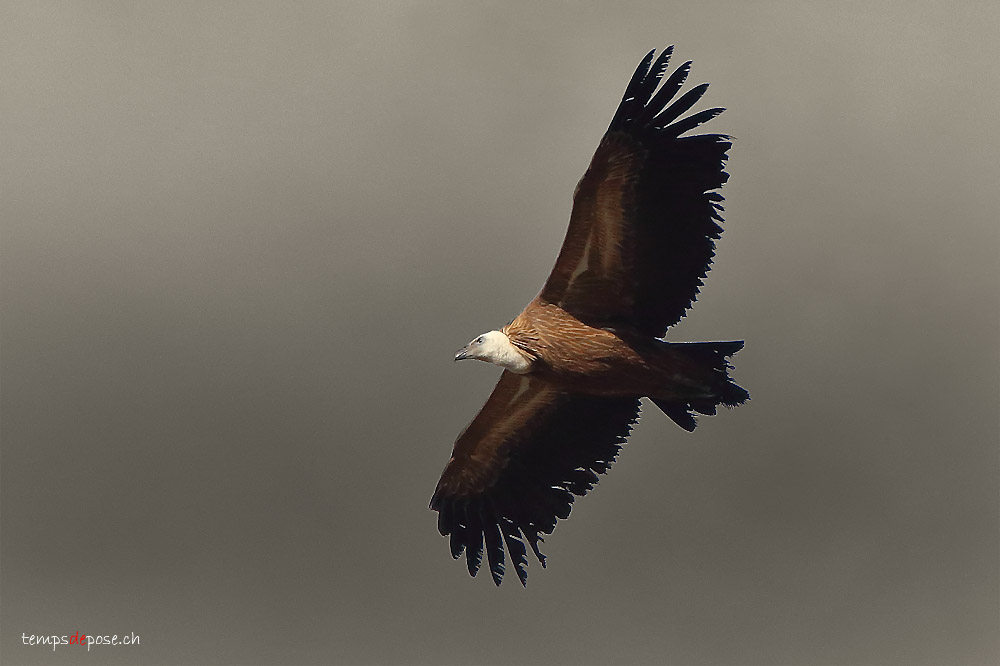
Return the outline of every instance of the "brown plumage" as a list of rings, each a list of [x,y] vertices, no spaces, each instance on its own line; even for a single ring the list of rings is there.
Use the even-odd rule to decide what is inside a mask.
[[[673,48],[669,47],[654,62],[651,51],[635,71],[611,123],[577,189],[567,235],[553,269],[540,293],[508,326],[475,339],[455,356],[490,361],[506,369],[480,413],[459,437],[431,501],[441,535],[448,536],[455,559],[465,553],[470,574],[476,575],[485,552],[496,585],[502,580],[506,550],[522,584],[526,582],[527,544],[544,566],[538,542],[569,514],[574,495],[584,495],[611,466],[639,414],[639,398],[648,397],[684,430],[695,429],[694,412],[714,415],[719,404],[730,407],[746,402],[750,395],[729,378],[727,358],[742,348],[743,342],[669,343],[661,339],[693,303],[714,255],[714,241],[721,235],[721,196],[716,191],[729,178],[723,168],[730,142],[725,135],[680,136],[723,111],[714,108],[677,120],[704,94],[707,84],[695,87],[668,106],[686,78],[691,63],[684,63],[660,86]]]

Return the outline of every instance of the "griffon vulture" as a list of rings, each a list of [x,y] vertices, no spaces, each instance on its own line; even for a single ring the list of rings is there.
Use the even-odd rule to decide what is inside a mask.
[[[526,583],[527,544],[544,567],[539,541],[570,513],[574,495],[583,496],[609,468],[639,416],[640,397],[647,397],[681,428],[691,432],[696,426],[694,413],[714,415],[719,404],[730,408],[745,402],[750,395],[728,377],[728,358],[742,348],[743,341],[678,343],[663,341],[667,328],[677,323],[694,301],[711,264],[720,227],[723,196],[716,192],[729,178],[723,168],[731,142],[721,134],[684,135],[723,111],[716,107],[681,118],[705,93],[708,84],[699,85],[672,101],[689,73],[690,61],[680,66],[660,85],[673,49],[669,46],[656,59],[652,50],[637,68],[583,178],[577,186],[567,234],[551,274],[534,300],[506,327],[480,335],[457,353],[454,360],[479,359],[505,368],[486,404],[457,439],[429,506],[438,512],[438,530],[449,537],[453,558],[465,555],[470,575],[477,575],[484,552],[495,584],[501,584],[506,552],[522,584]]]

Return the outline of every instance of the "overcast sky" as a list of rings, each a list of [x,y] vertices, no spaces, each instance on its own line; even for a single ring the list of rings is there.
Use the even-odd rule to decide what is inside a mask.
[[[998,282],[999,11],[994,3],[681,3],[3,3],[0,7],[0,345],[2,464],[2,659],[9,664],[351,663],[984,664],[998,661],[998,405],[1000,401]],[[452,363],[452,353],[475,335],[510,321],[542,286],[564,234],[573,192],[637,62],[648,50],[674,44],[676,63],[694,60],[691,83],[712,82],[702,105],[729,108],[708,127],[733,135],[724,235],[703,295],[671,340],[746,339],[733,375],[753,396],[751,404],[706,420],[690,435],[650,407],[612,470],[546,541],[547,570],[532,562],[526,591],[512,576],[500,590],[452,560],[426,505],[457,434],[483,403],[500,372],[490,365]],[[20,634],[68,635],[139,634],[139,647],[22,647]]]

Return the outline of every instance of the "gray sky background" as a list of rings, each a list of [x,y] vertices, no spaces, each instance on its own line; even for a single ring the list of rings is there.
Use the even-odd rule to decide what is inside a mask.
[[[1000,13],[995,3],[683,3],[5,3],[0,6],[0,267],[2,279],[2,655],[4,664],[356,663],[985,664],[998,661],[998,189]],[[573,191],[640,57],[674,42],[676,63],[694,59],[692,81],[713,83],[703,105],[729,108],[710,128],[733,134],[725,236],[702,298],[672,340],[747,339],[734,374],[754,400],[685,434],[654,409],[647,412],[613,470],[546,542],[549,569],[531,566],[527,591],[512,577],[500,590],[453,561],[426,505],[455,436],[484,401],[499,372],[483,364],[453,364],[452,352],[477,334],[508,322],[539,289],[563,238]],[[139,647],[23,648],[20,635],[139,633]]]

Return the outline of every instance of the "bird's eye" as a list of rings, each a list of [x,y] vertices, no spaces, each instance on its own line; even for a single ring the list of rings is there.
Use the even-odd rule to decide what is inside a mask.
[[[477,344],[482,344],[483,342],[483,337],[481,336],[477,338],[475,342]]]

